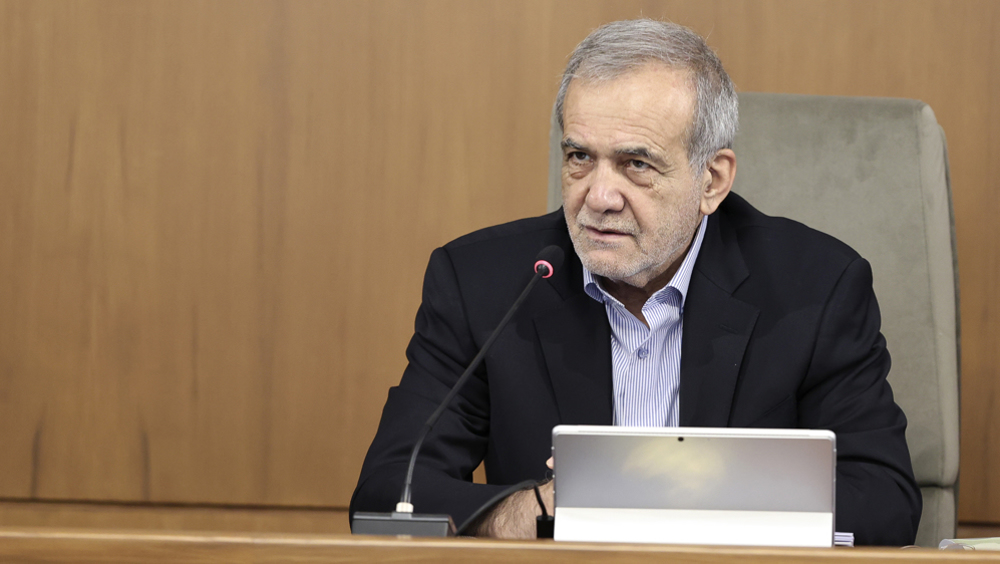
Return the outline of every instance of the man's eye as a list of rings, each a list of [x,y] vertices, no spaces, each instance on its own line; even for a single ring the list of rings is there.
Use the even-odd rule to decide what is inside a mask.
[[[650,168],[649,164],[643,161],[635,159],[629,160],[629,166],[634,169],[639,170],[645,170]]]
[[[587,154],[580,151],[569,152],[567,156],[568,160],[572,161],[581,162],[588,160]]]

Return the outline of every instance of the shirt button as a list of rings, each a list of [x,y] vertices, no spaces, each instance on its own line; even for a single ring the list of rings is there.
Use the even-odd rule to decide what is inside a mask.
[[[641,360],[645,359],[648,355],[648,349],[646,348],[639,348],[637,351],[637,355],[640,360]]]

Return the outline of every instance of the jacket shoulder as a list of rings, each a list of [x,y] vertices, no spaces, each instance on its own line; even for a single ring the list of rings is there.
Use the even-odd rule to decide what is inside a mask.
[[[768,216],[755,208],[744,199],[736,194],[730,194],[719,208],[720,220],[725,222],[734,233],[745,256],[752,258],[783,258],[810,263],[816,260],[843,266],[859,258],[859,254],[848,245],[832,236],[785,217]]]

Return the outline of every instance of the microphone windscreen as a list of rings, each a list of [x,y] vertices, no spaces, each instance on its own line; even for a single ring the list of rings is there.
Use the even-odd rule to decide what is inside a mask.
[[[564,251],[558,246],[554,245],[550,245],[541,250],[536,257],[536,261],[545,261],[551,265],[553,272],[558,271],[561,267],[564,260]]]

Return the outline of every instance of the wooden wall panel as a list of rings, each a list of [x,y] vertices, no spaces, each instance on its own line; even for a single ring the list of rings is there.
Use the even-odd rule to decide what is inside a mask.
[[[2,391],[0,495],[9,497],[345,506],[389,385],[400,377],[426,257],[434,246],[478,226],[543,211],[546,155],[523,141],[533,132],[535,146],[544,146],[548,105],[525,102],[546,97],[547,69],[531,64],[545,38],[525,10],[507,11],[504,6],[468,11],[462,2],[195,2],[8,2],[3,4],[3,83],[19,85],[2,93],[3,222]],[[512,28],[538,39],[524,41]]]
[[[640,15],[677,20],[707,35],[742,90],[921,98],[932,105],[948,136],[959,242],[963,323],[963,454],[961,514],[965,520],[1000,522],[1000,419],[997,415],[1000,272],[1000,159],[1000,83],[1000,7],[990,0],[831,0],[515,1],[403,0],[166,2],[6,0],[0,6],[0,404],[0,498],[346,506],[387,390],[401,372],[429,250],[468,230],[544,211],[548,115],[565,57],[590,29],[606,21]]]

